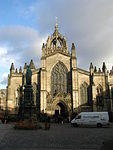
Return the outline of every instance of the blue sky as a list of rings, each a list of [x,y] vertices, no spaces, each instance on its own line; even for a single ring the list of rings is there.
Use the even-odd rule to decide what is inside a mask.
[[[105,61],[108,69],[111,69],[113,62],[113,4],[113,0],[81,0],[83,1],[77,0],[0,0],[0,78],[0,88],[5,88],[7,84],[7,77],[10,68],[11,62],[14,62],[15,68],[21,66],[23,67],[25,62],[29,63],[31,58],[34,60],[36,67],[40,67],[41,47],[43,42],[46,42],[47,36],[52,34],[54,30],[55,20],[56,15],[58,19],[59,30],[64,36],[65,34],[68,44],[69,52],[71,47],[71,43],[74,42],[76,46],[77,59],[78,63],[78,67],[85,69],[89,69],[90,62],[92,61],[94,65],[101,68],[103,61]]]

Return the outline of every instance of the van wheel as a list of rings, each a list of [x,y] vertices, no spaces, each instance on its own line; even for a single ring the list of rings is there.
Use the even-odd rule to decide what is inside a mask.
[[[78,125],[79,124],[75,123],[74,122],[73,127],[78,127]]]
[[[102,124],[101,123],[97,123],[97,127],[100,128],[102,127]]]

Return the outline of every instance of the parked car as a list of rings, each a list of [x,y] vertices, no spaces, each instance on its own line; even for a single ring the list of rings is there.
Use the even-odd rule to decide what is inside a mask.
[[[76,116],[71,122],[72,125],[76,127],[84,125],[90,125],[100,127],[109,125],[109,119],[108,112],[82,112]]]

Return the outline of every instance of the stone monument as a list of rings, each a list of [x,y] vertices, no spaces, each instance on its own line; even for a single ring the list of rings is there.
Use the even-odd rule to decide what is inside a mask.
[[[19,107],[20,107],[18,115],[19,116],[19,120],[15,126],[15,129],[36,129],[38,128],[37,123],[36,107],[34,104],[33,97],[33,92],[31,82],[32,73],[30,68],[31,67],[27,66],[26,79],[26,84],[24,86],[24,90],[23,88],[24,94],[23,99],[22,101],[22,97],[20,98],[21,102]]]

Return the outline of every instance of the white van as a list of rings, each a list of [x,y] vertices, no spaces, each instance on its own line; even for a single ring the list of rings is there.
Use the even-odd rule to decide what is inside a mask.
[[[97,127],[101,127],[104,126],[109,125],[109,119],[108,112],[82,112],[74,118],[71,122],[72,125],[78,127],[76,126],[87,125],[93,125],[91,126],[96,125]]]

